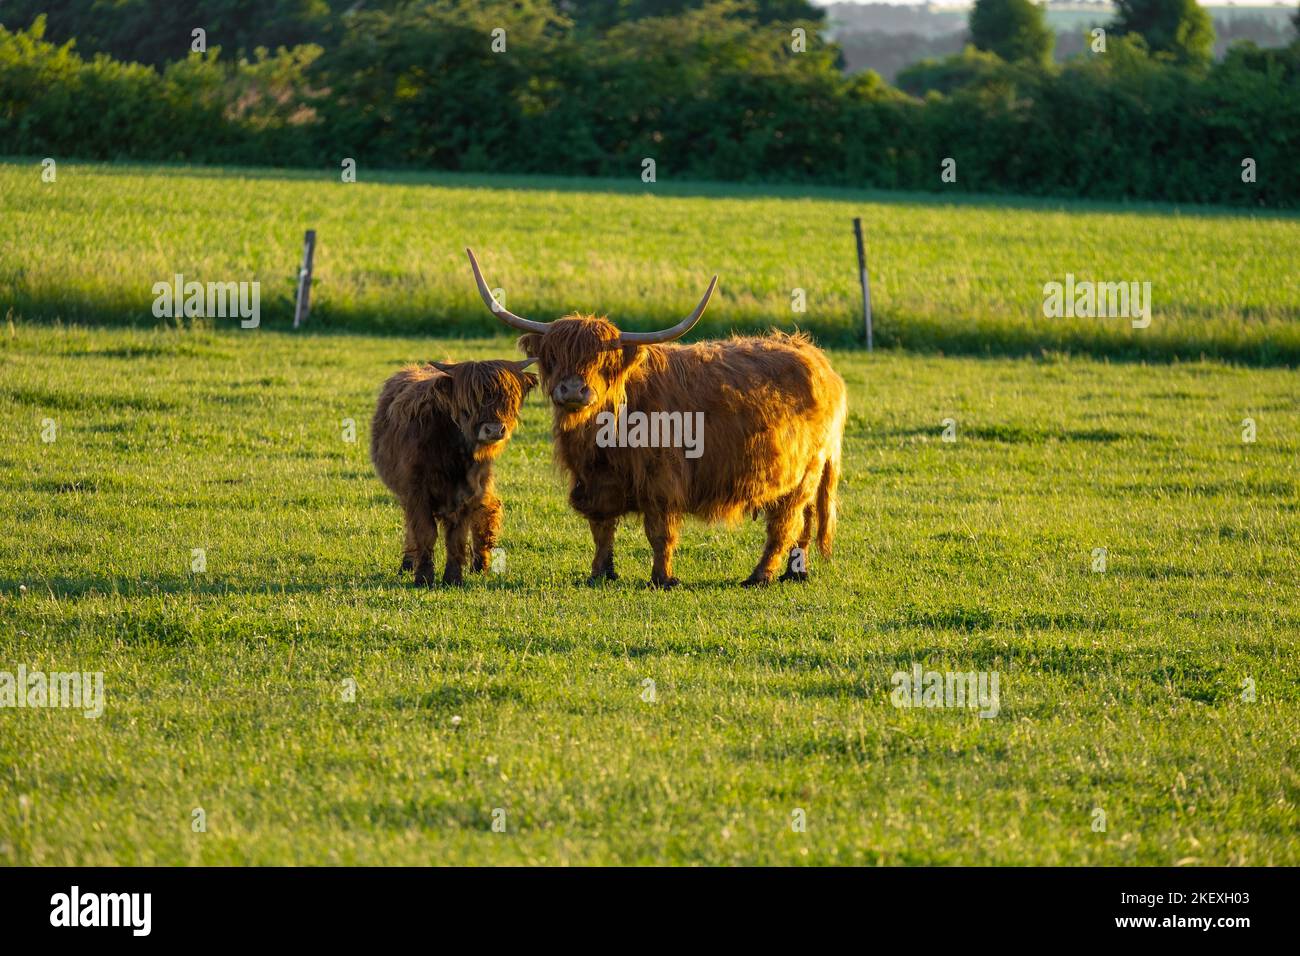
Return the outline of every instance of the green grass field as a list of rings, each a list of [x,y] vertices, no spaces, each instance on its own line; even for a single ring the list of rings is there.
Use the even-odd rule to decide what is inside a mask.
[[[507,571],[457,590],[419,590],[397,579],[400,514],[367,465],[368,416],[378,383],[400,362],[454,351],[458,358],[510,354],[509,343],[255,332],[78,331],[19,325],[0,338],[3,528],[0,532],[0,658],[6,668],[103,670],[108,706],[98,721],[64,710],[0,710],[0,861],[18,863],[1298,863],[1299,688],[1296,675],[1297,458],[1300,424],[1295,372],[1199,363],[1164,367],[833,352],[852,396],[837,558],[814,564],[814,583],[740,590],[760,545],[761,527],[687,528],[677,567],[686,587],[667,594],[643,589],[650,553],[635,524],[621,531],[623,581],[598,590],[579,586],[590,558],[586,526],[568,510],[549,453],[548,412],[534,396],[499,472],[507,509]],[[919,662],[931,669],[998,671],[1001,713],[987,720],[965,710],[902,710],[890,703],[891,674]],[[190,573],[193,547],[206,550],[207,573]],[[941,419],[956,419],[957,442],[940,441]],[[1241,442],[1242,418],[1256,419],[1257,442]],[[1089,570],[1096,547],[1109,550],[1106,572]],[[202,807],[208,832],[191,832],[191,811]],[[505,809],[506,833],[491,831],[493,809]],[[807,832],[791,831],[794,809],[807,812]],[[41,441],[44,418],[57,421],[56,441]],[[342,440],[345,418],[357,420],[356,442]],[[1105,810],[1107,831],[1092,831],[1094,809]],[[345,679],[356,680],[356,702],[342,701]]]
[[[1211,356],[1259,364],[1300,365],[1300,215],[1031,201],[1020,203],[837,191],[678,184],[665,172],[659,182],[373,174],[362,168],[358,183],[342,184],[336,171],[317,174],[59,164],[55,183],[42,183],[39,163],[0,163],[0,301],[27,320],[154,325],[151,286],[178,273],[199,281],[259,280],[267,325],[287,325],[304,228],[318,229],[313,321],[320,327],[442,335],[493,334],[498,330],[475,295],[463,249],[473,245],[493,286],[504,289],[509,309],[546,319],[574,310],[604,312],[632,329],[671,324],[693,307],[714,271],[721,276],[719,295],[700,327],[705,335],[799,324],[827,342],[851,345],[862,324],[852,220],[860,215],[866,232],[878,342],[931,352],[1024,355],[1047,349],[1162,360]],[[1150,328],[1134,329],[1123,319],[1048,319],[1043,316],[1043,286],[1068,274],[1094,281],[1151,281],[1154,314]],[[796,288],[804,291],[806,312],[792,311]]]
[[[1297,220],[1150,210],[932,205],[883,197],[639,196],[582,183],[433,189],[414,181],[323,188],[302,177],[61,166],[57,184],[39,184],[38,167],[4,165],[0,180],[0,670],[103,671],[107,705],[98,720],[65,709],[0,709],[0,864],[603,864],[1300,864],[1300,600],[1300,372],[1276,364],[1298,351]],[[847,343],[855,292],[848,216],[867,216],[883,266],[877,300],[884,340],[929,351],[830,349],[851,396],[836,558],[813,561],[813,582],[742,591],[762,541],[762,525],[685,528],[672,593],[646,590],[651,554],[635,521],[619,531],[620,583],[588,589],[589,537],[550,458],[549,411],[535,394],[499,467],[507,568],[457,589],[424,590],[398,578],[401,514],[368,465],[369,419],[380,382],[406,360],[517,356],[510,338],[465,337],[486,329],[458,250],[472,241],[513,309],[545,317],[585,304],[654,324],[691,308],[711,270],[724,274],[706,332],[789,321],[789,287],[810,288],[808,322],[826,341]],[[285,331],[283,305],[260,327],[152,328],[150,285],[171,275],[277,283],[292,271],[304,222],[321,229],[319,308],[308,331]],[[1056,327],[1034,314],[1044,278],[1092,271],[1150,279],[1177,301],[1142,337],[1116,323]],[[926,670],[998,673],[999,714],[893,706],[891,675],[920,663]],[[944,356],[984,334],[990,355]],[[1171,359],[1203,350],[1257,364]],[[1136,347],[1151,363],[1111,361]]]

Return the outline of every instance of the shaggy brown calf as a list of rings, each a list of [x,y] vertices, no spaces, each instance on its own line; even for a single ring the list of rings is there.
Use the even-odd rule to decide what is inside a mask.
[[[605,318],[570,316],[548,324],[523,319],[496,304],[473,255],[468,253],[483,302],[503,321],[526,332],[518,342],[527,355],[537,358],[542,380],[553,404],[557,459],[571,476],[570,504],[588,520],[596,548],[590,580],[614,579],[613,542],[618,518],[640,512],[654,555],[651,585],[668,589],[678,583],[671,564],[684,513],[710,521],[735,519],[747,514],[765,514],[768,532],[764,551],[745,586],[769,584],[784,554],[791,558],[781,580],[807,580],[807,554],[815,518],[819,551],[829,557],[834,531],[846,398],[844,384],[822,353],[803,335],[776,334],[683,346],[664,344],[686,333],[701,316],[717,283],[716,275],[696,310],[674,328],[654,333],[623,333]],[[624,441],[634,429],[623,421],[641,414],[658,440]],[[677,447],[688,430],[686,416],[701,424],[697,448]]]
[[[441,521],[447,554],[443,583],[460,585],[470,536],[473,541],[472,570],[484,570],[501,529],[503,505],[494,492],[492,465],[515,429],[524,395],[539,382],[536,376],[523,370],[532,362],[496,361],[452,363],[435,362],[424,366],[408,366],[390,377],[381,390],[371,430],[371,456],[378,475],[399,499],[406,517],[402,570],[414,570],[416,584],[434,584],[433,551]]]

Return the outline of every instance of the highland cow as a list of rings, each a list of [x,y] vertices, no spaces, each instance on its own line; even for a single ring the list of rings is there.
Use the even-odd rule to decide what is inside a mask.
[[[821,351],[803,334],[742,337],[685,346],[668,344],[688,332],[702,314],[716,286],[716,275],[695,311],[671,329],[650,333],[621,332],[605,317],[571,315],[548,324],[521,318],[496,303],[472,252],[467,250],[480,294],[495,316],[525,333],[518,341],[525,354],[538,360],[542,383],[553,404],[556,457],[570,477],[570,503],[589,523],[595,546],[590,582],[615,579],[613,538],[620,517],[639,512],[654,555],[650,585],[668,589],[678,584],[672,564],[682,517],[687,514],[709,521],[731,521],[748,514],[766,516],[767,538],[760,560],[743,585],[768,585],[785,555],[790,559],[781,580],[807,581],[807,550],[816,520],[819,551],[829,558],[834,534],[846,399],[844,384]],[[653,419],[662,413],[703,422],[695,455],[678,442],[637,444],[608,440],[610,415]]]
[[[440,522],[447,552],[443,584],[461,584],[471,537],[473,571],[487,567],[502,526],[503,506],[494,489],[492,466],[516,427],[523,398],[538,381],[536,375],[523,371],[532,361],[495,361],[411,365],[394,374],[383,386],[372,423],[371,456],[378,475],[397,497],[405,513],[405,541],[401,571],[414,570],[415,584],[434,584],[433,554]]]

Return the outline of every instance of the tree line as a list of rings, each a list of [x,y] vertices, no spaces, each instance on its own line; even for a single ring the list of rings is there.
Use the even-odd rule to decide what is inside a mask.
[[[1041,9],[1027,0],[979,0],[971,14],[972,47],[950,57],[915,64],[892,87],[871,71],[845,76],[838,48],[824,39],[818,13],[801,0],[767,2],[454,0],[347,5],[326,0],[275,0],[258,6],[227,0],[191,6],[235,11],[230,19],[175,16],[158,35],[132,27],[130,17],[95,24],[91,54],[78,38],[48,35],[50,20],[38,15],[23,23],[8,3],[0,33],[0,140],[10,154],[338,168],[344,157],[366,167],[633,177],[653,158],[657,179],[696,179],[1281,206],[1300,205],[1294,158],[1300,151],[1300,43],[1272,51],[1242,43],[1213,64],[1193,0],[1125,0],[1105,38],[1065,64],[1054,64]],[[67,29],[96,0],[71,0],[59,7]],[[150,46],[160,35],[171,35],[176,54]],[[146,0],[122,0],[123,9],[148,7]],[[285,41],[277,46],[253,45],[262,37]],[[192,24],[208,23],[200,45]]]

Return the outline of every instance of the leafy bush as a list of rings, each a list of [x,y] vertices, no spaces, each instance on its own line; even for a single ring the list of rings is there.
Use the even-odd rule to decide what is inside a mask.
[[[27,31],[0,30],[0,135],[9,153],[331,167],[350,156],[363,166],[636,178],[653,158],[658,178],[821,183],[862,187],[1016,193],[1095,198],[1300,205],[1292,158],[1300,151],[1300,46],[1266,51],[1244,43],[1213,67],[1178,65],[1169,54],[1151,54],[1142,36],[1112,38],[1106,55],[1085,54],[1060,67],[1030,58],[1012,62],[976,49],[904,70],[899,91],[869,72],[845,77],[836,47],[821,40],[813,22],[757,24],[753,8],[733,1],[619,24],[598,33],[575,25],[546,0],[494,0],[473,4],[436,0],[350,14],[329,51],[310,44],[231,60],[215,48],[156,69],[97,56],[86,61],[71,46],[45,42],[41,18]],[[957,161],[957,182],[941,183],[940,165],[949,156]],[[1245,159],[1255,160],[1257,182],[1241,181]],[[808,47],[797,53],[792,40],[801,27]]]
[[[1055,42],[1055,33],[1047,26],[1045,9],[1030,0],[976,0],[970,15],[969,22],[973,44],[979,49],[990,51],[1010,62],[1025,60],[1041,64],[1050,62]]]
[[[1112,28],[1121,35],[1140,34],[1153,52],[1169,54],[1179,62],[1190,64],[1205,64],[1211,60],[1214,42],[1213,24],[1207,11],[1195,0],[1116,0],[1117,18]]]
[[[0,26],[0,139],[11,153],[71,155],[95,159],[129,158],[200,161],[306,163],[315,161],[316,152],[299,131],[315,123],[313,99],[305,74],[321,50],[310,45],[271,53],[259,48],[253,61],[222,61],[219,47],[169,64],[161,74],[151,67],[120,63],[101,53],[88,61],[76,54],[73,41],[57,46],[44,40],[44,18],[38,18],[29,31],[11,32]]]

